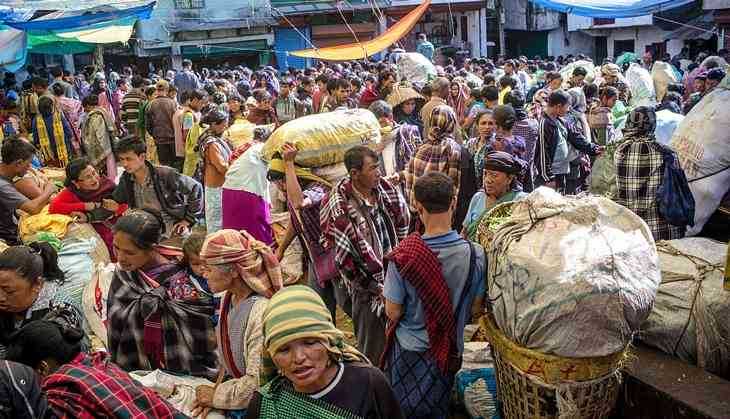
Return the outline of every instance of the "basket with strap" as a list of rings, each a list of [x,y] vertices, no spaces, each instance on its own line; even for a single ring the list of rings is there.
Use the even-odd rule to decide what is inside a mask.
[[[628,357],[628,349],[621,352],[603,357],[587,358],[569,358],[546,354],[522,347],[509,339],[494,324],[489,315],[485,315],[480,320],[480,328],[486,336],[492,347],[492,354],[495,361],[498,389],[498,396],[502,404],[503,417],[508,419],[601,419],[609,417],[617,399],[621,384],[620,368]]]

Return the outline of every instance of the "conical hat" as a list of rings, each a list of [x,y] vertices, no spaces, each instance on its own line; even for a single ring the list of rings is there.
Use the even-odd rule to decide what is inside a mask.
[[[425,101],[425,98],[419,94],[416,90],[408,86],[395,85],[392,89],[392,92],[387,96],[386,101],[394,108],[399,105],[409,100],[414,99],[422,101]]]

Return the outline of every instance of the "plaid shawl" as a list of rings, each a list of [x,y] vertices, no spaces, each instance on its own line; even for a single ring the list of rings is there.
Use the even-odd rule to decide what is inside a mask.
[[[215,349],[214,327],[211,320],[215,310],[212,299],[196,294],[197,298],[176,298],[171,292],[169,282],[180,270],[162,273],[156,278],[158,285],[142,271],[127,272],[117,269],[111,284],[108,296],[109,306],[108,348],[112,361],[125,370],[151,369],[158,353],[149,353],[149,342],[145,338],[156,321],[161,337],[159,352],[162,356],[160,368],[179,373],[198,375],[206,373],[213,363],[211,358]]]
[[[408,164],[405,175],[406,190],[409,196],[409,202],[412,208],[415,201],[414,200],[414,186],[417,178],[430,171],[438,171],[446,174],[453,180],[456,189],[454,193],[458,196],[458,190],[460,183],[461,147],[451,138],[447,138],[439,142],[434,142],[430,141],[420,146],[413,157]]]
[[[348,290],[351,290],[353,281],[373,294],[373,309],[377,311],[383,308],[381,297],[384,278],[384,264],[363,234],[356,226],[356,221],[359,217],[358,210],[349,204],[354,195],[353,184],[348,176],[339,182],[323,200],[320,212],[321,242],[324,249],[335,248],[335,264],[339,269]],[[379,210],[383,212],[389,236],[395,239],[394,246],[407,235],[410,221],[410,214],[405,201],[396,188],[383,178],[375,190]]]
[[[684,228],[669,224],[664,217],[660,214],[656,198],[657,191],[662,182],[664,170],[664,158],[661,149],[662,145],[656,142],[652,135],[630,136],[618,145],[614,154],[616,174],[617,195],[615,199],[617,203],[626,207],[643,219],[650,228],[655,241],[678,239],[683,237]]]
[[[395,264],[401,276],[414,287],[419,298],[423,302],[424,308],[425,320],[429,341],[429,353],[435,361],[441,372],[446,373],[448,368],[449,356],[456,345],[453,338],[456,321],[450,297],[450,291],[447,285],[441,269],[441,264],[436,255],[428,246],[418,233],[412,233],[397,246],[387,258]],[[386,360],[395,334],[396,324],[391,324],[386,333],[386,345],[381,361],[381,368]]]
[[[243,280],[254,292],[269,298],[283,286],[283,282],[280,264],[273,252],[266,244],[257,240],[245,230],[238,231],[230,229],[224,229],[210,235],[205,239],[200,256],[210,265],[233,264]]]
[[[58,371],[50,375],[44,380],[42,387],[47,396],[52,411],[61,419],[89,419],[102,417],[113,418],[145,419],[150,418],[187,418],[177,411],[152,390],[144,387],[134,381],[128,374],[112,363],[105,352],[98,352],[90,355],[81,352],[73,361],[60,367]]]

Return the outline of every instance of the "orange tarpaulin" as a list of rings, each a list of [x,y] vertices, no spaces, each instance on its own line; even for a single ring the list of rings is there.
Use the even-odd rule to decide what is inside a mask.
[[[300,57],[334,61],[345,61],[365,59],[369,56],[384,50],[399,40],[411,30],[428,8],[430,4],[430,0],[426,0],[397,22],[381,35],[371,40],[359,43],[354,43],[330,47],[312,49],[298,50],[289,54]]]

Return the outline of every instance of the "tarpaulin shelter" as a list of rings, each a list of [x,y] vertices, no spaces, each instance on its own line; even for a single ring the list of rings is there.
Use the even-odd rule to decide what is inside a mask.
[[[530,0],[531,2],[545,8],[571,14],[596,18],[625,18],[642,16],[656,13],[685,5],[694,2],[694,0]]]
[[[14,72],[23,66],[28,52],[47,54],[69,54],[88,53],[94,51],[97,44],[102,44],[128,41],[132,34],[135,22],[139,19],[149,19],[156,2],[140,6],[118,9],[108,6],[103,6],[80,10],[64,10],[47,14],[37,19],[29,20],[18,20],[19,14],[0,10],[0,18],[4,18],[0,27],[0,44],[5,47],[0,53],[0,67]]]
[[[430,0],[426,0],[398,21],[382,34],[372,40],[361,42],[322,48],[314,48],[294,51],[289,54],[305,58],[311,58],[332,61],[345,61],[365,59],[372,55],[383,51],[409,33],[430,5]]]

